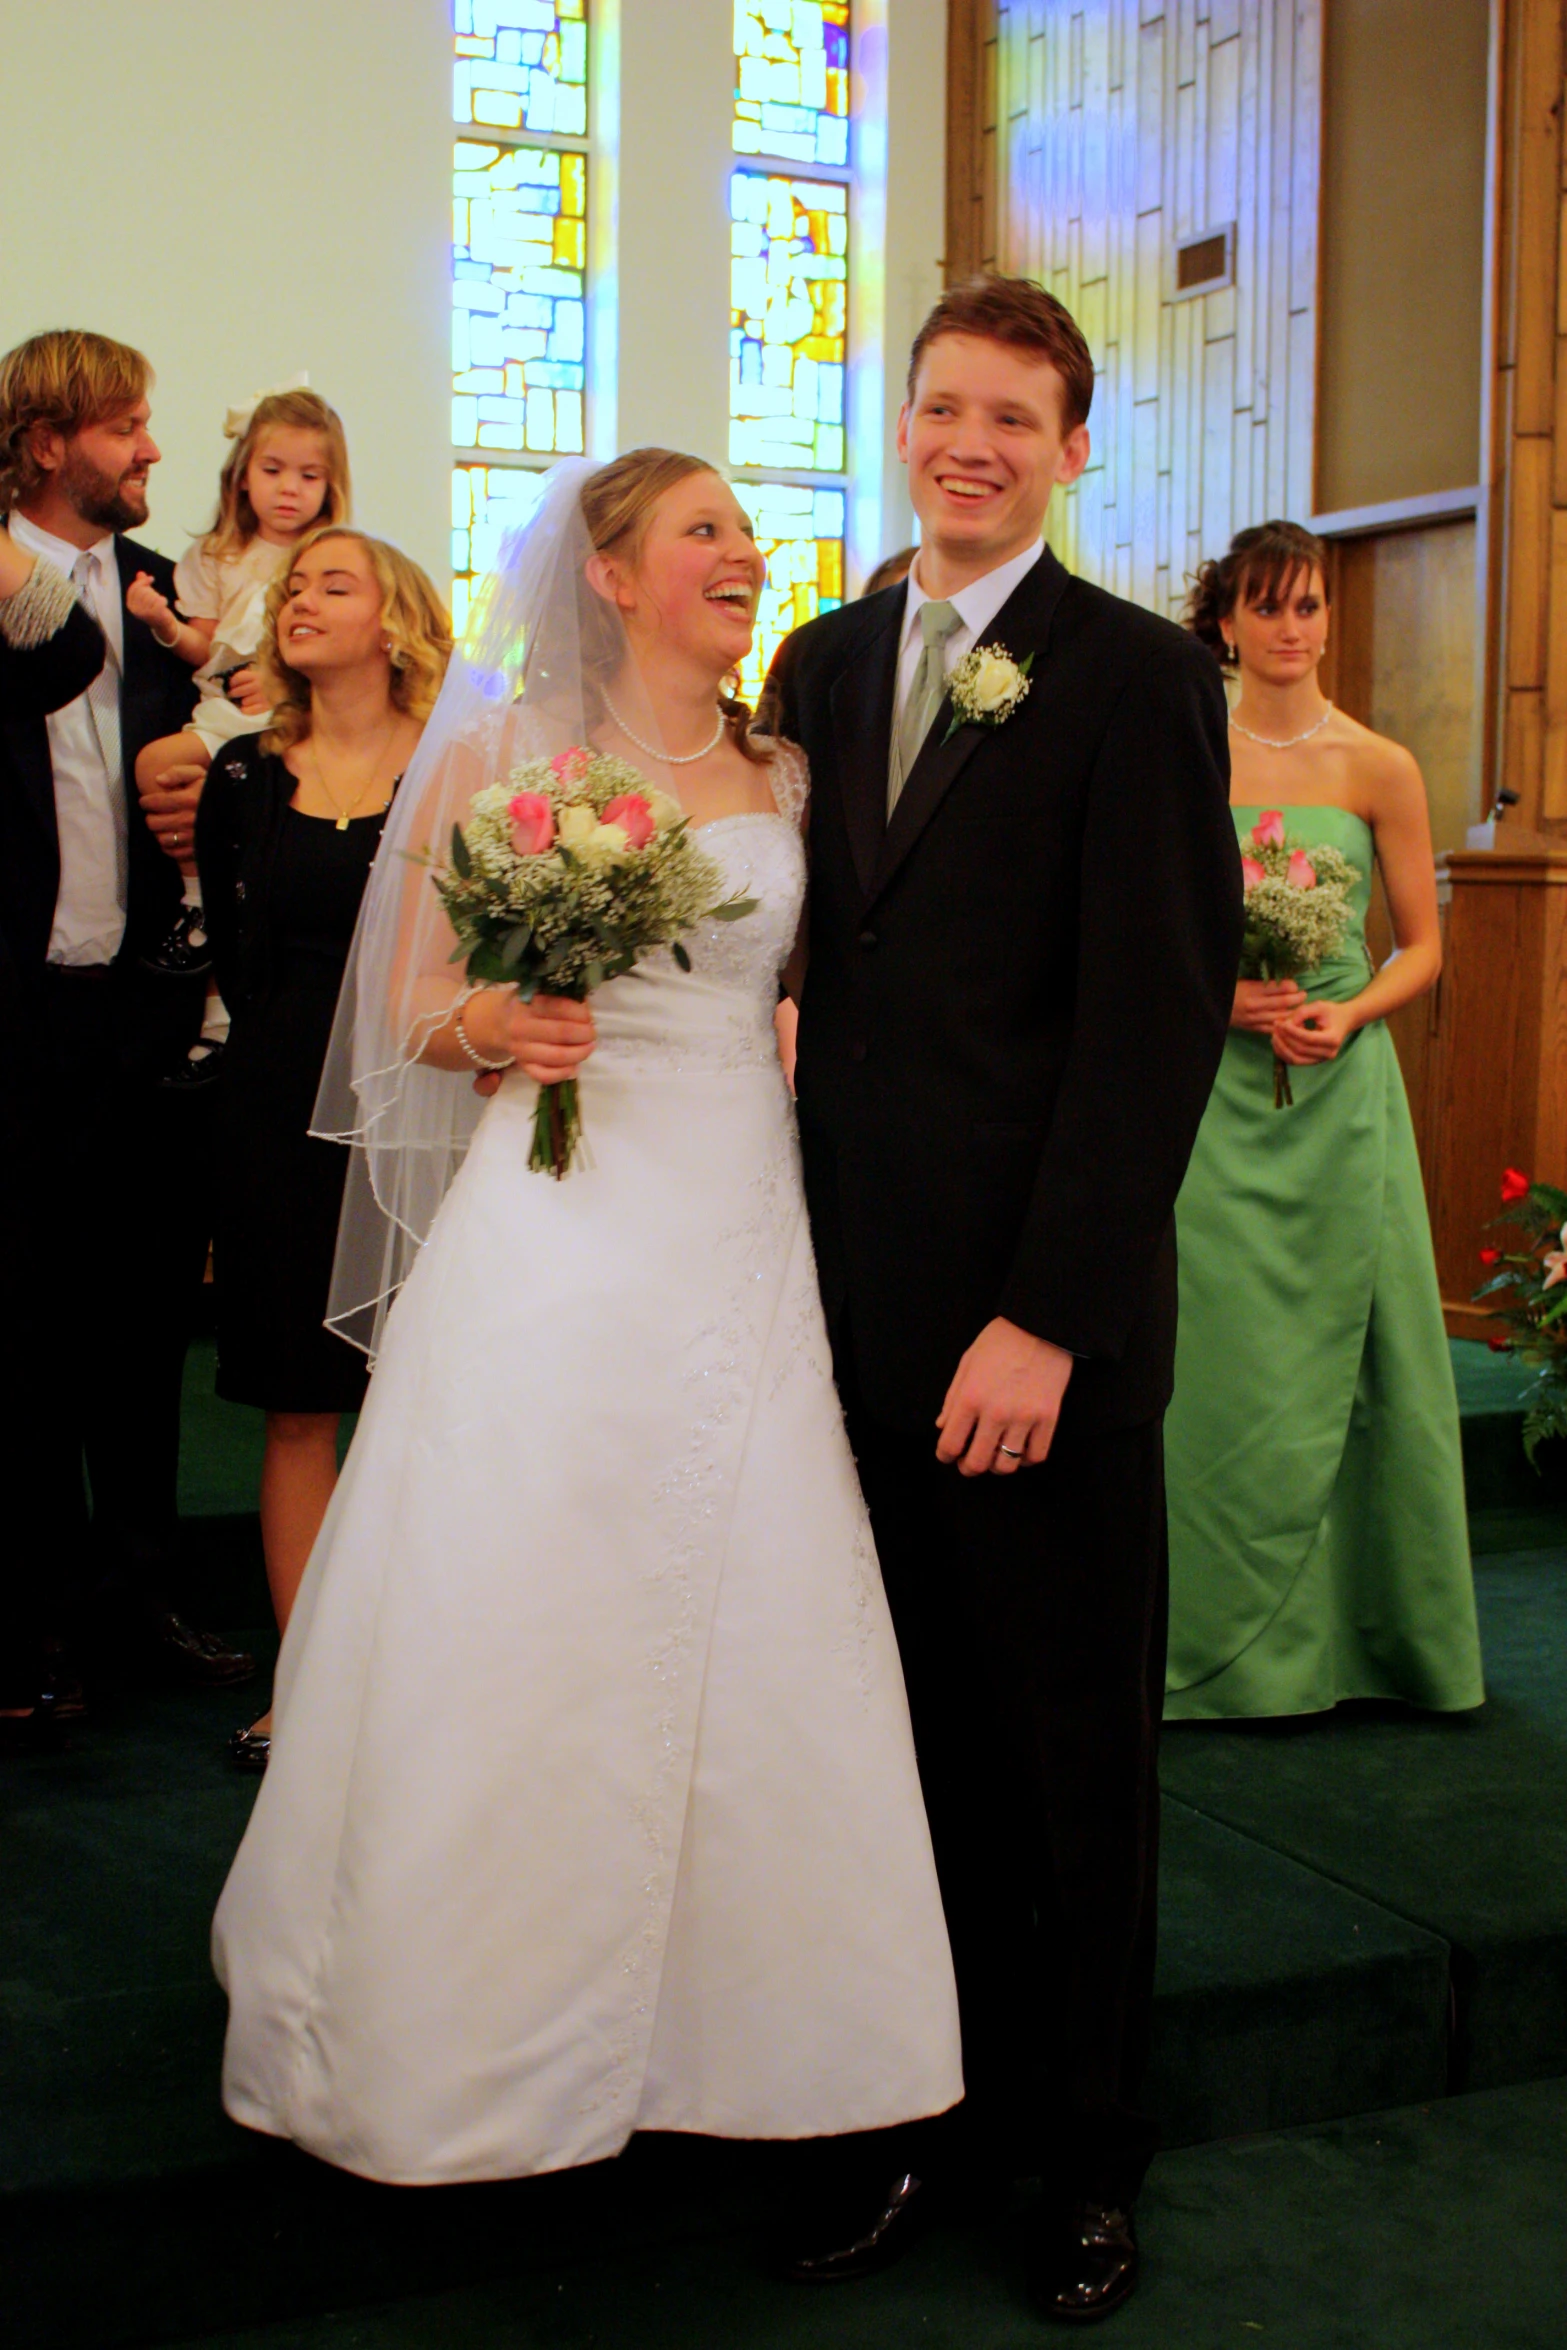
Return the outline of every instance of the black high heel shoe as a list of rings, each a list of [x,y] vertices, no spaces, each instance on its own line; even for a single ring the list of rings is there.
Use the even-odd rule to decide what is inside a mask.
[[[240,1771],[256,1775],[263,1774],[267,1768],[272,1741],[270,1733],[260,1732],[248,1726],[234,1732],[228,1743],[228,1752],[233,1765]]]

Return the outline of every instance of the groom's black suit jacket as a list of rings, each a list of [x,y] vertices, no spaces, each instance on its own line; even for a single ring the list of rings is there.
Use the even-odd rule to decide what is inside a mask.
[[[1026,700],[1001,726],[960,725],[944,703],[889,823],[884,812],[897,654],[907,594],[901,586],[819,618],[789,638],[776,663],[780,733],[804,746],[812,774],[809,931],[797,1081],[807,1189],[823,1290],[836,1343],[848,1328],[862,1403],[887,1426],[929,1430],[963,1351],[997,1314],[1077,1354],[1062,1426],[1130,1427],[1160,1415],[1170,1395],[1176,1312],[1173,1206],[1222,1050],[1240,955],[1241,877],[1228,796],[1227,717],[1219,670],[1207,651],[1174,625],[1072,577],[1047,550],[980,640],[1034,660]]]

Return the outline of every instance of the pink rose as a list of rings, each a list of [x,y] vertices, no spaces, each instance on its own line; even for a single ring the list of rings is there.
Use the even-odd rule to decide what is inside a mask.
[[[1317,886],[1317,875],[1307,855],[1303,851],[1295,850],[1290,856],[1285,878],[1288,887],[1298,890],[1309,890]]]
[[[625,834],[630,848],[638,850],[643,849],[654,836],[655,824],[652,809],[648,800],[640,793],[626,793],[614,799],[604,808],[600,822],[617,825]]]
[[[590,763],[588,750],[581,746],[572,746],[552,759],[549,763],[552,772],[563,782],[574,782],[585,773]]]
[[[1244,888],[1250,889],[1264,882],[1267,877],[1265,869],[1257,860],[1244,854],[1241,859]]]
[[[549,800],[540,794],[523,792],[514,796],[508,804],[513,849],[517,854],[525,856],[543,854],[553,845],[555,834],[554,816]]]
[[[1266,811],[1254,828],[1252,838],[1257,847],[1283,847],[1285,840],[1285,830],[1282,811]]]

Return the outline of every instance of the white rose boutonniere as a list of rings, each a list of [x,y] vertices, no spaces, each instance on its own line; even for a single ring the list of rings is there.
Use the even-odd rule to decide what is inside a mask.
[[[967,723],[995,728],[1008,721],[1029,691],[1029,675],[1034,657],[1031,651],[1019,664],[1000,645],[983,645],[974,648],[957,663],[950,677],[948,688],[954,714],[945,740]]]

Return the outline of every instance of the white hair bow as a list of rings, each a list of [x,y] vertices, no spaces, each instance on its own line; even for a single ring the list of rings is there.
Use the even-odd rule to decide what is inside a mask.
[[[237,440],[242,437],[250,425],[256,409],[264,399],[292,391],[309,388],[309,371],[302,371],[283,381],[252,394],[247,401],[230,407],[226,411],[223,430],[226,438]]]

